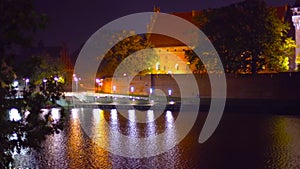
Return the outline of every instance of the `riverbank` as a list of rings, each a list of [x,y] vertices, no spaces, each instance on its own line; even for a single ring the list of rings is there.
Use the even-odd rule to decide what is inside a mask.
[[[226,101],[225,112],[229,112],[250,113],[270,113],[274,114],[291,115],[300,115],[300,105],[299,107],[300,100],[298,99],[227,99]]]
[[[150,87],[153,90],[157,89],[163,92],[167,95],[170,89],[172,97],[182,97],[182,95],[187,95],[195,97],[207,98],[211,98],[211,88],[210,79],[207,74],[150,74],[152,75],[136,76],[132,79],[125,77],[116,77],[112,85],[112,78],[105,78],[103,84],[101,91],[105,93],[144,95],[149,95]],[[233,99],[277,99],[281,100],[288,99],[300,99],[300,73],[296,72],[289,72],[285,73],[263,74],[250,75],[246,74],[225,74],[226,78],[226,98]],[[199,93],[192,87],[190,79],[196,79]],[[134,87],[134,92],[129,93],[128,86]],[[216,74],[214,74],[216,78],[221,77]],[[116,90],[112,91],[114,85]],[[185,90],[183,94],[182,88]],[[186,83],[179,83],[184,82]]]
[[[195,106],[197,99],[184,100],[185,105],[179,98],[174,98],[170,101],[161,102],[157,101],[150,102],[144,97],[140,100],[137,99],[138,97],[133,101],[128,99],[127,102],[121,100],[120,98],[113,100],[107,100],[107,98],[113,98],[111,97],[103,97],[101,102],[99,98],[95,97],[95,101],[91,101],[89,102],[81,100],[75,97],[69,97],[71,96],[66,97],[66,101],[64,102],[69,104],[62,106],[67,107],[75,107],[90,108],[113,109],[117,108],[120,109],[127,109],[150,110],[148,109],[157,110],[163,110],[161,109],[169,110],[173,110],[178,111],[183,106],[187,108]],[[230,113],[267,113],[289,115],[300,115],[300,110],[299,106],[300,100],[298,99],[237,99],[227,98],[226,101],[224,111]],[[210,98],[201,98],[200,101],[199,111],[209,111],[211,100]],[[92,100],[91,98],[88,100]],[[106,100],[105,102],[102,100]]]

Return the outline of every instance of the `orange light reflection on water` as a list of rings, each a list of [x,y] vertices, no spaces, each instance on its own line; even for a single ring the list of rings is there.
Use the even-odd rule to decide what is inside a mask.
[[[83,133],[81,129],[78,117],[79,109],[73,109],[71,110],[72,118],[73,118],[70,122],[70,131],[68,140],[70,140],[67,143],[67,153],[69,158],[73,160],[70,160],[69,163],[69,167],[71,168],[75,168],[79,166],[77,165],[84,164],[84,158],[82,158],[85,154],[83,147],[82,149],[83,141]]]
[[[80,166],[84,164],[88,164],[94,168],[112,168],[111,162],[108,157],[108,152],[99,146],[99,144],[107,144],[107,131],[104,126],[105,121],[104,114],[103,110],[97,109],[92,110],[93,116],[90,122],[92,126],[92,132],[95,133],[95,138],[92,140],[84,133],[80,125],[79,116],[84,116],[84,113],[91,113],[89,112],[82,112],[82,110],[75,109],[71,111],[73,119],[70,122],[70,127],[71,125],[68,141],[69,139],[67,149],[69,158],[73,160],[69,160],[69,168],[84,168],[87,166]]]
[[[298,168],[300,165],[300,143],[299,145],[300,137],[299,130],[300,128],[299,117],[287,116],[277,116],[272,118],[272,124],[270,129],[272,134],[271,135],[272,140],[273,144],[270,145],[269,150],[267,155],[267,159],[266,163],[269,168]]]

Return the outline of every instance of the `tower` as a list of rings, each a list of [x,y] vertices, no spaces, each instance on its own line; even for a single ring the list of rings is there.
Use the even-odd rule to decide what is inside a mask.
[[[295,28],[295,37],[297,48],[296,46],[295,54],[294,58],[290,61],[292,61],[291,67],[293,70],[297,69],[297,67],[300,63],[300,0],[296,0],[296,1],[293,7],[291,8],[292,12],[292,21]]]

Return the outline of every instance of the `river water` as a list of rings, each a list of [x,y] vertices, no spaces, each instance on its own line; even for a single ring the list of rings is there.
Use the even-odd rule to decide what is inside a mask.
[[[65,129],[60,133],[48,137],[44,143],[41,151],[37,152],[33,151],[19,155],[15,155],[15,166],[22,168],[47,168],[51,169],[56,168],[60,169],[69,168],[75,169],[80,168],[152,168],[215,169],[227,168],[234,169],[259,169],[263,168],[278,169],[289,169],[300,168],[300,116],[281,115],[262,113],[231,113],[225,112],[216,131],[205,143],[199,144],[198,139],[200,133],[207,114],[200,111],[196,122],[188,135],[175,146],[166,152],[155,156],[144,158],[133,158],[120,156],[110,152],[105,149],[105,144],[122,149],[122,146],[127,146],[128,150],[141,149],[133,145],[125,145],[121,141],[110,138],[110,132],[115,130],[125,135],[137,138],[142,138],[165,133],[165,142],[150,144],[139,151],[153,151],[159,146],[168,146],[174,142],[178,128],[174,127],[174,123],[179,113],[177,112],[168,111],[161,113],[159,117],[153,121],[155,111],[146,111],[147,117],[153,120],[145,123],[135,123],[129,119],[135,117],[135,111],[128,111],[128,119],[115,110],[85,109],[71,109],[68,118]],[[106,122],[110,128],[105,127]],[[179,112],[188,114],[188,112]],[[186,125],[190,125],[188,121]]]

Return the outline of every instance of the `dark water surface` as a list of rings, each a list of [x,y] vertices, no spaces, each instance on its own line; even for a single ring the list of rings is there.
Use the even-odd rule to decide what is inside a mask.
[[[127,158],[112,154],[104,149],[102,144],[110,144],[113,146],[121,146],[122,143],[115,140],[110,140],[109,134],[111,130],[116,130],[125,135],[136,137],[147,137],[162,133],[169,128],[174,130],[165,134],[166,141],[163,146],[167,146],[176,139],[176,129],[173,124],[179,112],[172,112],[168,111],[161,114],[154,122],[144,123],[135,123],[129,120],[114,110],[110,111],[103,111],[99,109],[72,109],[64,131],[48,138],[44,144],[43,149],[39,152],[35,152],[27,153],[15,156],[16,162],[16,167],[27,168],[57,168],[61,169],[68,168],[163,168],[176,168],[218,169],[225,168],[236,169],[259,169],[263,168],[280,169],[289,169],[300,168],[300,116],[277,115],[273,114],[243,113],[224,113],[223,117],[216,131],[210,139],[202,144],[198,144],[198,137],[206,117],[206,113],[199,113],[197,120],[194,126],[187,136],[176,146],[164,153],[156,156],[145,158]],[[154,144],[146,147],[144,151],[153,151],[157,145]],[[129,111],[129,118],[135,118],[135,111]],[[146,112],[148,118],[153,118],[155,112]],[[86,125],[90,128],[89,131],[83,130],[82,125]],[[104,125],[104,121],[109,124],[110,131]],[[135,149],[136,148],[133,144],[130,148]]]

